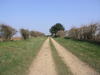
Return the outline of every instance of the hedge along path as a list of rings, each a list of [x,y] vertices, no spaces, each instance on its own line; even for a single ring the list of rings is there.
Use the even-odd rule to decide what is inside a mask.
[[[40,50],[40,51],[35,59],[32,64],[29,70],[29,75],[57,75],[56,71],[55,70],[55,65],[53,61],[52,54],[51,56],[51,52],[50,48],[51,50],[49,43],[49,37],[44,43],[41,49]]]
[[[61,55],[62,59],[72,72],[73,74],[74,75],[100,75],[99,73],[98,73],[93,69],[85,63],[80,60],[74,55],[63,47],[59,44],[53,39],[51,37],[51,42],[52,40],[53,44],[55,47],[60,57]]]

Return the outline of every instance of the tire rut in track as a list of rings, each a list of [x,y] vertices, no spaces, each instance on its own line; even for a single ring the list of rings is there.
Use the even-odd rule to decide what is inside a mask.
[[[100,75],[99,73],[98,73],[92,68],[85,63],[80,60],[74,55],[63,47],[53,39],[51,37],[51,42],[52,40],[53,44],[55,47],[60,57],[61,55],[62,59],[72,72],[73,74],[74,75]]]
[[[41,49],[40,50],[40,51],[35,59],[32,64],[29,70],[29,75],[57,75],[57,74],[55,70],[55,63],[54,65],[53,59],[51,53],[51,52],[50,48],[51,50],[49,42],[49,37],[44,43]]]

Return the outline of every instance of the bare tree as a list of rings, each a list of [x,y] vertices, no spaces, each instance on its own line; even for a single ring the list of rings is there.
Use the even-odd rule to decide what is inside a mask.
[[[97,23],[93,24],[85,25],[79,28],[73,28],[68,31],[69,33],[68,32],[68,37],[75,39],[84,40],[86,40],[99,41],[100,39],[99,40],[100,35],[100,24]]]
[[[73,28],[69,30],[69,37],[74,39],[78,39],[78,28]]]
[[[3,40],[10,40],[12,36],[16,34],[17,31],[13,28],[10,26],[3,24],[1,24],[0,27],[0,36],[1,36]]]
[[[61,30],[57,32],[56,36],[59,37],[65,37],[65,32],[62,30]]]
[[[41,32],[37,31],[31,31],[30,33],[31,37],[36,37],[45,36],[45,34]]]
[[[30,30],[24,29],[20,29],[20,32],[24,40],[29,39],[30,34],[29,31]]]
[[[97,24],[97,26],[95,34],[95,39],[96,41],[100,41],[100,24]]]

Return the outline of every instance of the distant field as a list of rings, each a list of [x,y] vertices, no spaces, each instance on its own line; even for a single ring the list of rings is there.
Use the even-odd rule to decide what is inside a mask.
[[[28,72],[27,72],[30,66],[30,65],[35,57],[37,53],[38,53],[41,46],[46,38],[32,38],[34,39],[25,40],[27,41],[23,40],[15,41],[4,42],[0,42],[0,75],[27,75]]]
[[[56,42],[57,41],[66,48],[78,57],[78,58],[87,63],[97,71],[100,73],[100,44],[90,43],[91,42],[80,41],[68,39],[60,38],[55,38]]]

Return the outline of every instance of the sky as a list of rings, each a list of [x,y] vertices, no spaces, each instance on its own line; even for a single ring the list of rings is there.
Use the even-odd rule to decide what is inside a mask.
[[[78,27],[84,24],[94,23],[96,22],[100,22],[100,0],[0,0],[0,23],[8,24],[14,28],[16,28],[19,32],[19,29],[23,28],[31,30],[35,30],[40,31],[46,34],[49,34],[49,30],[51,26],[57,23],[62,23],[60,24],[64,25],[65,29],[68,30],[73,27]]]

